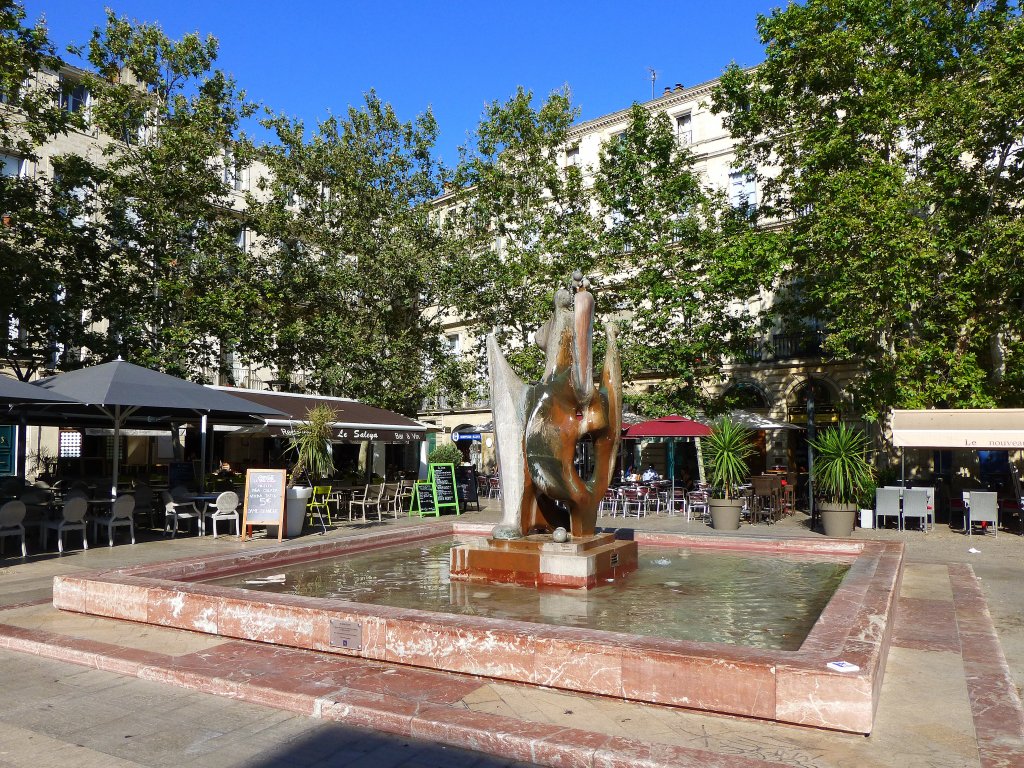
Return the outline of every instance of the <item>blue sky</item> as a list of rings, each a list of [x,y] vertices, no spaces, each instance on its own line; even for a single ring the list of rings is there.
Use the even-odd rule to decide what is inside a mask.
[[[713,79],[732,61],[747,67],[764,59],[755,26],[756,13],[767,13],[778,3],[762,0],[710,3],[685,0],[652,2],[561,1],[471,2],[354,1],[276,0],[24,0],[29,18],[45,17],[57,44],[86,43],[93,27],[103,23],[105,5],[130,18],[159,23],[172,38],[194,30],[215,35],[221,43],[220,67],[233,74],[253,99],[310,124],[362,101],[362,94],[372,88],[407,121],[431,107],[440,125],[439,153],[447,164],[456,162],[456,148],[477,125],[486,103],[507,100],[519,84],[542,96],[568,83],[583,120],[593,118],[651,98],[650,67],[657,71],[656,92],[678,82],[688,86]]]

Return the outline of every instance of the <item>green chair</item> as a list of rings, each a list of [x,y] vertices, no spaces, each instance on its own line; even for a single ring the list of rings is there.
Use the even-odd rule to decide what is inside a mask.
[[[307,506],[307,515],[310,523],[313,524],[313,516],[318,515],[325,534],[327,530],[327,524],[333,525],[330,515],[330,510],[328,499],[331,493],[331,486],[314,486],[313,491]],[[326,513],[326,525],[323,519]]]

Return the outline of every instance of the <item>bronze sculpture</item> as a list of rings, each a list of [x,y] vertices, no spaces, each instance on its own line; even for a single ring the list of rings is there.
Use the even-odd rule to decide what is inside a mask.
[[[556,291],[552,318],[537,332],[537,343],[545,353],[545,369],[541,382],[526,385],[510,367],[492,333],[487,340],[499,472],[502,479],[502,519],[491,535],[496,539],[514,539],[533,533],[549,533],[559,526],[570,529],[573,538],[595,535],[598,505],[605,494],[614,470],[621,429],[621,373],[614,326],[606,323],[607,349],[599,386],[594,387],[592,351],[595,301],[587,280],[577,271],[570,287]],[[584,439],[592,439],[595,461],[590,477],[581,477],[574,463],[577,444]]]

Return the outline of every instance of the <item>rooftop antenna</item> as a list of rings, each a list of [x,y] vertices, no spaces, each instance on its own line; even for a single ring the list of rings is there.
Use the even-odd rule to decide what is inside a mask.
[[[647,67],[650,74],[651,86],[651,95],[652,101],[655,97],[655,85],[657,74],[656,70],[652,67]]]

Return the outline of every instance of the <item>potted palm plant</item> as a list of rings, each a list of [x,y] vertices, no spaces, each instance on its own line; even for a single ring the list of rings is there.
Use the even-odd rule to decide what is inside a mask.
[[[752,434],[750,430],[733,421],[728,416],[724,416],[713,425],[711,435],[702,439],[702,447],[706,460],[712,492],[709,502],[713,527],[717,530],[735,530],[739,528],[743,504],[742,498],[737,498],[738,487],[745,481],[749,473],[747,460],[753,453]]]
[[[333,455],[331,447],[332,425],[337,419],[337,413],[324,403],[308,410],[306,421],[295,425],[288,436],[288,451],[295,456],[286,494],[286,532],[288,537],[293,537],[301,534],[306,514],[306,506],[312,493],[312,485],[296,486],[301,478],[326,478],[334,475]]]
[[[868,437],[861,431],[842,424],[824,432],[810,444],[815,452],[813,472],[813,479],[822,501],[817,504],[826,536],[848,537],[852,535],[860,502],[866,490],[873,484],[874,471],[867,457],[869,445]]]

